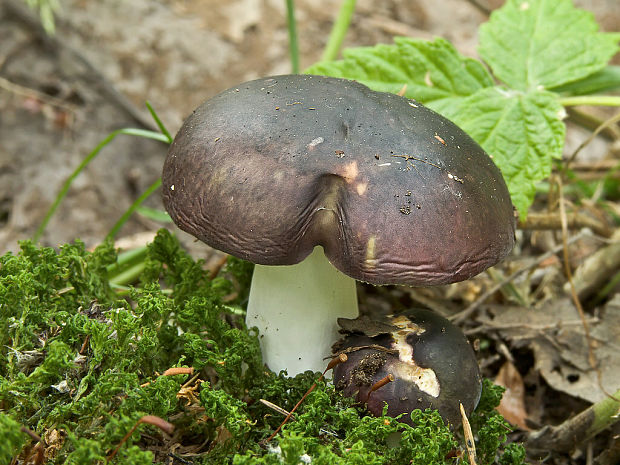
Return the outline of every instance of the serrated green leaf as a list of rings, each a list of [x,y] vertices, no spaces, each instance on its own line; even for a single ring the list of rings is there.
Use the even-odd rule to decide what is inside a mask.
[[[406,85],[405,95],[439,110],[449,106],[462,97],[468,96],[482,88],[494,85],[492,77],[483,65],[476,60],[462,56],[449,41],[441,38],[431,41],[397,37],[392,45],[383,44],[372,47],[363,47],[344,50],[343,60],[318,63],[307,69],[305,73],[352,79],[358,81],[377,91],[397,93]]]
[[[574,96],[585,95],[609,91],[620,90],[620,66],[614,65],[610,65],[605,68],[597,72],[577,81],[568,84],[553,88],[552,90],[557,93]]]
[[[479,31],[480,43],[478,50],[482,58],[488,63],[496,77],[511,87],[521,90],[536,89],[542,87],[547,89],[578,80],[604,68],[608,62],[618,51],[618,43],[620,36],[616,34],[598,32],[599,27],[591,13],[575,8],[570,0],[508,0],[503,7],[493,12],[489,21],[481,26]]]
[[[460,105],[447,112],[446,116],[459,125],[489,153],[502,172],[508,186],[513,203],[519,212],[523,219],[534,199],[536,183],[548,177],[551,172],[552,160],[561,157],[564,142],[565,126],[563,122],[564,110],[553,93],[545,91],[535,91],[524,93],[495,87],[481,90],[475,94],[463,100]]]

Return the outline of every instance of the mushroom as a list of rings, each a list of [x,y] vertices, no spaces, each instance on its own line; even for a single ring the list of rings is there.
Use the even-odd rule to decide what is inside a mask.
[[[500,172],[483,150],[456,125],[417,102],[398,95],[373,91],[355,81],[311,75],[283,75],[250,81],[224,91],[198,107],[184,123],[171,146],[163,168],[163,202],[176,225],[214,248],[256,263],[247,309],[246,324],[259,329],[264,361],[275,372],[286,369],[291,376],[306,370],[322,371],[338,332],[337,317],[354,318],[358,315],[355,280],[376,284],[436,285],[467,279],[501,260],[513,247],[515,222],[511,200]]]
[[[417,409],[424,410],[428,408],[437,410],[446,423],[454,427],[461,424],[460,403],[467,415],[471,414],[480,399],[482,382],[477,360],[473,349],[460,329],[441,316],[432,311],[424,309],[411,309],[400,314],[387,316],[384,321],[369,321],[364,317],[354,320],[339,320],[346,336],[334,345],[334,352],[347,354],[347,361],[336,366],[333,371],[334,386],[344,394],[366,404],[368,410],[375,416],[382,415],[384,404],[388,405],[387,415],[394,417]],[[399,420],[411,424],[411,415],[405,415]],[[382,385],[381,380],[392,381]]]

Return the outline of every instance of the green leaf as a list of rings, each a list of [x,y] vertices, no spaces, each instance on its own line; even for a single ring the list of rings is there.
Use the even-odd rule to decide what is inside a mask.
[[[481,90],[475,94],[463,100],[458,107],[454,107],[445,115],[459,125],[489,153],[501,171],[507,183],[513,203],[523,219],[534,199],[536,183],[548,177],[551,172],[552,160],[561,157],[564,142],[565,126],[562,120],[565,113],[555,94],[545,91],[534,91],[526,93],[495,87]]]
[[[570,0],[508,0],[503,7],[493,12],[488,22],[479,28],[480,44],[478,50],[481,57],[488,63],[496,77],[513,88],[521,90],[536,89],[542,87],[548,89],[578,80],[604,68],[608,62],[617,52],[620,35],[616,34],[598,32],[599,27],[591,13],[575,8]]]
[[[392,45],[383,44],[372,47],[364,47],[348,49],[343,51],[344,60],[317,63],[305,71],[307,73],[352,79],[360,82],[377,91],[397,93],[406,85],[405,96],[415,99],[440,111],[462,97],[467,96],[483,88],[493,85],[492,77],[481,63],[476,60],[462,56],[447,40],[439,38],[433,41],[429,41],[397,37]]]
[[[554,92],[567,95],[585,95],[599,93],[609,91],[620,90],[620,66],[610,65],[605,68],[580,80],[564,85],[552,89]]]

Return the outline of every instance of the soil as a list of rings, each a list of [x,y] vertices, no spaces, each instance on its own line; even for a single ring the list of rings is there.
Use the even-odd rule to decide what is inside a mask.
[[[37,17],[24,7],[23,0],[0,0],[0,253],[18,250],[18,241],[32,236],[66,179],[77,166],[111,131],[127,127],[157,129],[144,104],[149,100],[172,135],[177,131],[186,115],[207,98],[240,82],[263,76],[290,72],[285,4],[284,0],[60,0],[55,36],[49,37],[41,28]],[[54,246],[80,237],[90,248],[100,242],[130,204],[159,177],[167,147],[163,143],[120,135],[78,176],[43,235],[41,243]],[[464,55],[476,56],[476,30],[488,18],[484,10],[501,6],[502,0],[359,0],[345,47],[389,43],[396,34],[430,39],[438,35],[451,40]],[[529,427],[541,426],[531,422],[561,421],[588,405],[585,401],[563,394],[558,397],[538,375],[532,375],[540,366],[523,340],[505,335],[513,344],[504,350],[525,378],[530,404],[548,408],[545,419],[530,411]],[[302,70],[319,59],[341,0],[297,0],[296,6]],[[442,300],[420,291],[367,289],[363,294],[366,308],[376,306],[383,312],[390,302],[416,302],[451,310],[450,295],[459,292],[466,303],[468,293],[480,294],[477,284],[465,283],[441,291]],[[574,3],[593,12],[604,30],[620,31],[618,0],[579,0]],[[120,233],[121,237],[158,229],[162,224],[135,214]],[[589,135],[572,127],[568,136],[567,154]],[[488,355],[482,369],[496,373],[500,366],[498,354]],[[212,253],[189,237],[183,240],[197,254],[205,256]],[[605,141],[589,145],[585,157],[606,151]],[[163,209],[158,192],[147,201],[147,206]],[[545,236],[540,235],[538,246],[544,250]],[[604,448],[609,435],[597,445]]]

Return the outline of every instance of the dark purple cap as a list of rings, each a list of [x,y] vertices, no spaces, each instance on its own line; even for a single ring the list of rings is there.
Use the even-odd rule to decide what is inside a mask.
[[[501,173],[481,147],[452,122],[412,100],[394,94],[375,92],[357,82],[313,75],[282,75],[243,83],[206,101],[186,120],[173,142],[163,169],[163,201],[176,225],[215,248],[258,264],[287,265],[300,262],[319,244],[332,264],[342,272],[358,280],[379,284],[438,285],[467,279],[500,261],[513,248],[515,221],[511,200]]]

